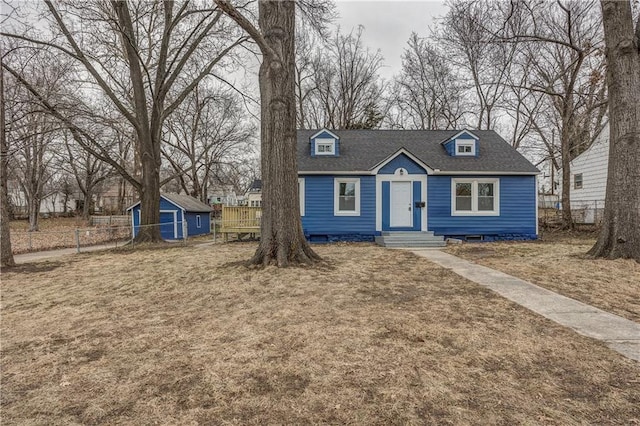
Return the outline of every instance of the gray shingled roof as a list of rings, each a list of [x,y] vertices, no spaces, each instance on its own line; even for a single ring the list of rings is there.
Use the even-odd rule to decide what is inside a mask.
[[[330,130],[340,137],[339,157],[310,156],[310,138],[320,130],[298,130],[297,136],[298,150],[298,168],[300,172],[341,171],[369,171],[402,148],[408,151],[432,169],[438,169],[442,172],[495,172],[537,174],[539,170],[496,133],[492,131],[470,131],[480,139],[478,157],[453,157],[448,155],[442,143],[457,134],[460,130],[341,130]]]
[[[186,194],[168,193],[162,193],[161,195],[173,203],[184,209],[185,211],[190,212],[211,212],[212,208],[197,199],[190,196]]]

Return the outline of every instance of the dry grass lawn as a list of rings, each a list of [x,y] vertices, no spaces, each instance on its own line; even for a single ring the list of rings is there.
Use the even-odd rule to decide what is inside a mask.
[[[451,246],[447,249],[450,253],[489,267],[494,268],[526,280],[548,289],[634,321],[640,322],[640,264],[632,260],[596,260],[587,258],[585,254],[595,243],[596,237],[593,233],[577,232],[572,233],[555,232],[543,234],[540,240],[533,242],[499,242],[466,244]]]
[[[410,253],[388,250],[367,244],[315,246],[328,265],[304,269],[249,269],[236,263],[251,256],[255,244],[231,244],[200,247],[181,246],[83,255],[24,266],[2,273],[2,424],[345,424],[562,424],[640,424],[640,365],[591,340],[557,325]]]

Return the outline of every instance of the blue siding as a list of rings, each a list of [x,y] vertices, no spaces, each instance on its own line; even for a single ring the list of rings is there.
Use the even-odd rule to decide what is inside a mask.
[[[382,181],[382,231],[421,231],[421,216],[422,208],[415,208],[415,203],[421,201],[421,182],[417,181],[413,181],[412,195],[413,199],[413,227],[390,227],[390,181]]]
[[[419,165],[414,161],[404,154],[400,154],[385,165],[378,171],[378,174],[394,174],[395,170],[401,167],[407,170],[408,174],[426,174],[426,171]]]
[[[317,239],[329,241],[335,239],[362,240],[372,240],[375,235],[375,216],[376,212],[375,193],[375,176],[345,176],[345,178],[360,178],[360,216],[334,216],[334,176],[319,176],[301,175],[305,180],[305,214],[302,218],[302,223],[305,234],[312,240]]]
[[[192,236],[206,234],[210,233],[210,225],[211,221],[210,217],[210,213],[200,212],[199,213],[193,212],[186,212],[187,230],[187,235]],[[197,220],[196,216],[200,216],[201,222],[201,226],[199,229],[197,226]]]
[[[323,132],[319,134],[314,138],[310,140],[310,154],[313,158],[314,157],[316,156],[315,151],[315,139],[318,138],[326,138],[335,139],[334,154],[335,157],[339,156],[340,150],[340,142],[339,138],[333,138],[335,137],[326,131],[323,131]],[[331,155],[327,155],[330,156],[331,158]]]
[[[536,238],[535,176],[463,176],[467,178],[500,178],[500,216],[451,216],[451,176],[428,176],[428,228],[437,235],[452,236],[483,235],[485,240],[500,239],[527,239]]]
[[[451,140],[443,144],[444,147],[447,152],[450,156],[455,156],[455,141],[453,140]]]

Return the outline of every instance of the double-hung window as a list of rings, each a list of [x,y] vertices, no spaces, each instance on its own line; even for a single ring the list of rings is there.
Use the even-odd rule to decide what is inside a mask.
[[[583,187],[583,174],[581,173],[577,174],[574,174],[574,189],[582,189]]]
[[[334,215],[339,216],[360,216],[360,178],[336,178],[334,181]]]
[[[461,178],[457,179],[452,179],[452,215],[499,215],[499,179],[474,179]]]

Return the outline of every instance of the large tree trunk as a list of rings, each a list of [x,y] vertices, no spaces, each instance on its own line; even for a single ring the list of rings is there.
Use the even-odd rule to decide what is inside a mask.
[[[160,221],[160,189],[159,166],[151,154],[146,153],[141,155],[142,171],[142,189],[140,194],[141,210],[141,225],[138,233],[136,237],[136,242],[153,242],[162,241],[159,225]]]
[[[640,39],[640,28],[634,33],[630,1],[608,0],[601,0],[606,48],[607,70],[607,81],[609,93],[610,128],[610,142],[608,176],[603,224],[598,241],[588,253],[596,257],[615,258],[633,258],[640,263]]]
[[[7,185],[8,179],[7,167],[8,163],[8,148],[6,140],[4,90],[4,70],[1,63],[4,52],[0,53],[0,267],[10,267],[15,265],[12,250],[10,236],[10,226],[8,206],[8,189]]]
[[[263,52],[263,59],[259,73],[259,78],[261,97],[261,156],[263,195],[261,231],[261,241],[251,263],[258,265],[274,264],[281,267],[293,264],[308,263],[321,259],[312,250],[304,237],[300,217],[297,172],[297,153],[294,49],[295,17],[295,3],[291,1],[260,1],[259,6],[259,25],[267,45],[272,49],[274,54]]]

